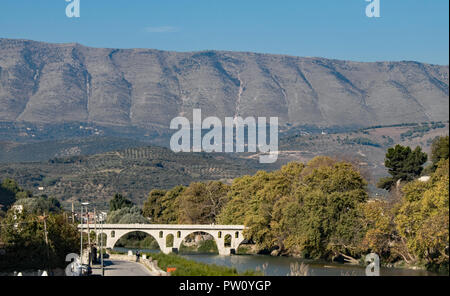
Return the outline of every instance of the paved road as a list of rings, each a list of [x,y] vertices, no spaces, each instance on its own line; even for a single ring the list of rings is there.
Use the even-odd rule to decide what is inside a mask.
[[[114,260],[105,260],[105,276],[150,276],[150,273],[146,267],[139,263],[126,261]],[[96,265],[93,268],[93,274],[101,275],[101,270],[100,266]]]

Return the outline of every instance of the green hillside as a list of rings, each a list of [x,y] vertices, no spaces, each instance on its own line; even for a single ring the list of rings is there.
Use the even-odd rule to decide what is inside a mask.
[[[227,180],[246,174],[250,174],[261,168],[270,170],[271,166],[258,164],[257,160],[233,158],[225,154],[185,153],[174,153],[168,149],[159,147],[144,147],[140,148],[129,148],[124,150],[85,156],[77,156],[54,158],[46,162],[35,162],[0,164],[0,180],[8,177],[16,180],[22,187],[31,189],[34,194],[45,194],[58,198],[67,207],[71,201],[88,200],[103,208],[115,192],[121,192],[137,204],[141,204],[146,198],[149,191],[155,188],[169,188],[181,184],[186,185],[195,181],[218,180]]]

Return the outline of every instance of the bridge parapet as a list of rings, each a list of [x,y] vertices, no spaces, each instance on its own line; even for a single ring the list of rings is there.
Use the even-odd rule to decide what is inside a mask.
[[[242,225],[227,225],[205,224],[104,224],[101,226],[105,229],[111,228],[118,229],[130,229],[128,228],[137,229],[195,229],[200,229],[198,228],[204,229],[227,230],[244,230],[246,226]],[[84,227],[82,228],[87,229],[87,224],[78,224],[78,228]],[[92,228],[94,224],[89,224],[90,228]]]

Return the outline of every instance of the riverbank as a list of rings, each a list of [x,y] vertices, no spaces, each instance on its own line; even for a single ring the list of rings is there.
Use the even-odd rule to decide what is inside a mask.
[[[147,259],[140,258],[140,262],[150,269],[154,275],[163,276],[169,275],[174,276],[251,276],[264,275],[260,272],[250,270],[238,271],[235,267],[230,267],[204,263],[188,259],[176,254],[165,254],[161,253],[156,250],[149,250],[152,252],[146,252],[147,250],[141,251],[141,254],[146,256]],[[127,249],[121,248],[117,248],[109,252],[112,259],[121,260],[136,261],[136,255],[131,256],[127,255]]]
[[[299,266],[303,265],[308,267],[308,275],[315,276],[346,276],[350,275],[361,276],[365,276],[365,266],[329,262],[324,260],[311,260],[284,256],[254,255],[237,255],[225,256],[217,254],[199,254],[191,253],[189,254],[177,254],[178,257],[199,263],[223,267],[234,268],[239,275],[243,274],[247,271],[252,271],[269,276],[286,276],[291,274],[291,266]],[[438,274],[423,270],[415,270],[382,266],[380,272],[382,276],[434,276]],[[158,250],[153,250],[139,249],[141,253],[147,254],[155,259],[160,254]],[[115,248],[114,250],[126,253],[129,249],[121,248]],[[159,267],[164,269],[171,266],[167,264]],[[171,256],[162,254],[161,256]]]
[[[158,266],[164,270],[170,269],[174,269],[170,274],[174,276],[253,276],[262,275],[262,273],[256,271],[248,270],[240,272],[234,267],[230,267],[222,266],[214,264],[207,264],[192,260],[187,259],[175,254],[151,253],[147,254],[155,260],[157,260]]]
[[[205,234],[195,236],[193,235],[186,240],[183,241],[178,252],[179,255],[213,255],[218,254],[218,251],[216,243],[210,235]],[[159,249],[158,243],[150,236],[144,237],[139,240],[131,239],[127,237],[123,237],[118,244],[122,247],[132,249],[151,249],[149,250]],[[394,263],[387,263],[381,262],[381,267],[388,269],[410,271],[419,271],[432,273],[436,273],[436,275],[448,275],[448,274],[428,270],[424,264],[416,264],[412,265],[402,261],[399,261]],[[314,261],[323,262],[324,265],[340,265],[345,266],[352,265],[365,270],[365,263],[363,258],[359,258],[352,262],[346,262],[322,260],[312,260]],[[236,251],[236,255],[260,255],[255,244],[241,244]],[[276,258],[281,257],[293,258],[298,259],[304,262],[308,261],[299,254],[292,254],[288,256],[280,255],[275,251],[263,255]],[[169,240],[169,245],[173,242]],[[262,270],[262,266],[258,268]],[[347,273],[347,271],[343,271],[343,273]]]

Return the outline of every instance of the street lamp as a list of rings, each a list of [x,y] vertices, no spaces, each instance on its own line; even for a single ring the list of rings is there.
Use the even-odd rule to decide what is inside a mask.
[[[80,240],[80,263],[82,264],[83,246],[83,236],[82,238],[83,232],[83,206],[86,206],[86,210],[88,205],[90,204],[87,202],[83,202],[81,203],[80,214],[81,224],[80,233],[81,231]],[[89,238],[89,235],[88,236]]]
[[[103,253],[103,236],[104,238],[103,231],[103,224],[106,214],[105,212],[101,212],[99,216],[100,218],[101,228],[100,245],[100,250],[101,262],[101,266],[102,276],[104,276],[104,270]]]

